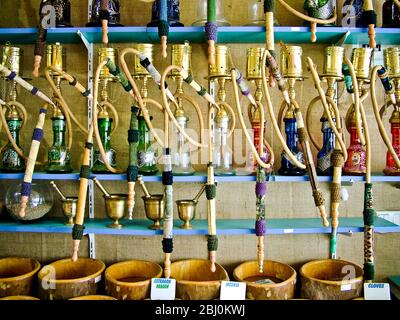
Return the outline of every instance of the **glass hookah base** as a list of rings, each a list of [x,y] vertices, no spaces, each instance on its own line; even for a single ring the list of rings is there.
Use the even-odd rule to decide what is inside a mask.
[[[176,21],[168,21],[170,27],[184,27],[184,24],[180,23],[182,22]],[[153,21],[149,23],[148,22],[147,27],[158,27],[159,21]]]
[[[366,171],[355,170],[347,169],[342,169],[342,173],[343,175],[356,176],[360,176],[365,175]]]
[[[153,169],[155,170],[139,170],[138,173],[142,175],[147,176],[154,175],[158,173],[158,169]]]
[[[94,173],[103,173],[105,174],[110,173],[112,172],[108,170],[107,167],[103,166],[100,167],[100,166],[96,167],[93,167],[91,171]],[[114,166],[111,167],[115,168]]]
[[[333,167],[329,167],[328,169],[322,171],[321,169],[320,171],[317,167],[317,175],[322,176],[332,176],[333,174]]]
[[[56,27],[59,28],[67,28],[74,27],[73,25],[64,23],[59,23],[61,24],[57,24]]]
[[[383,171],[384,175],[391,176],[400,176],[400,169],[396,167],[386,167]]]
[[[171,170],[173,171],[173,175],[176,176],[190,176],[194,175],[195,171],[181,171],[175,172],[177,171]]]
[[[72,167],[68,166],[54,165],[50,165],[46,168],[46,172],[51,173],[69,173],[73,171]]]

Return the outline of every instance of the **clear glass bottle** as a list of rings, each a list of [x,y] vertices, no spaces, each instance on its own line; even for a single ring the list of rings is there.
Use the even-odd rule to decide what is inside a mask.
[[[192,23],[192,26],[203,26],[206,24],[207,20],[207,0],[198,0],[197,2],[197,6],[196,21]],[[216,21],[218,26],[229,26],[231,25],[229,21],[225,18],[224,13],[224,7],[223,0],[219,0],[221,1],[217,1],[217,9],[216,11],[217,21]]]
[[[176,150],[173,155],[173,164],[172,169],[174,175],[191,175],[195,172],[191,164],[191,159],[190,154],[189,145],[186,140],[182,133],[176,128]],[[179,109],[175,112],[175,116],[178,123],[184,130],[187,128],[188,117],[184,113],[183,109]]]
[[[235,175],[236,173],[234,169],[232,164],[233,160],[232,151],[228,144],[229,118],[225,110],[222,107],[218,112],[215,119],[216,123],[216,129],[214,149],[214,157],[215,175]]]

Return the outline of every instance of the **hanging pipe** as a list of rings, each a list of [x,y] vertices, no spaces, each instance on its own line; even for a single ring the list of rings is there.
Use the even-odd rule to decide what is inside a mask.
[[[93,141],[94,127],[97,127],[97,123],[93,120],[90,124],[84,149],[80,173],[80,181],[78,199],[75,221],[72,231],[73,246],[72,251],[72,261],[78,261],[78,255],[80,242],[83,236],[84,228],[84,217],[87,195],[88,184],[91,172],[90,162],[91,156],[91,151],[93,147]],[[101,62],[97,67],[94,79],[93,106],[97,109],[98,96],[98,92],[100,73],[102,69],[110,60],[108,59]]]
[[[138,117],[139,109],[135,104],[131,108],[131,113],[130,126],[128,132],[129,154],[129,162],[127,170],[128,192],[127,209],[128,207],[128,219],[131,220],[133,219],[133,211],[135,204],[135,186],[138,176],[138,167],[137,150],[139,142]]]
[[[394,92],[392,84],[389,79],[385,67],[381,66],[375,66],[372,71],[372,75],[370,87],[371,99],[375,117],[377,122],[380,134],[385,144],[393,158],[396,164],[397,168],[400,168],[400,161],[387,134],[381,117],[379,113],[379,107],[377,102],[375,86],[376,79],[378,74],[381,79],[383,85],[386,93],[389,96],[391,104],[396,107],[396,99],[394,95]]]
[[[102,42],[106,47],[108,44],[108,40],[109,42],[108,35],[108,26],[110,15],[110,14],[108,10],[109,4],[109,0],[102,0],[100,1],[100,5],[99,18],[101,19],[102,31]]]
[[[169,33],[168,12],[167,4],[167,0],[159,0],[160,6],[160,16],[158,24],[158,33],[161,40],[161,49],[162,57],[165,58],[167,57],[167,38]]]
[[[307,64],[310,71],[311,72],[315,87],[317,89],[329,123],[336,137],[336,141],[333,152],[331,156],[333,167],[333,177],[330,189],[331,193],[331,228],[330,251],[330,259],[336,259],[337,245],[337,230],[339,223],[339,207],[341,198],[340,194],[341,188],[341,181],[342,167],[348,156],[346,146],[342,138],[342,131],[340,121],[340,114],[335,102],[333,101],[332,97],[328,100],[321,86],[321,82],[315,66],[310,57],[307,57]],[[335,113],[336,119],[338,119],[335,124],[332,118],[329,106],[331,106]]]
[[[207,23],[205,24],[205,28],[206,36],[208,44],[208,61],[210,65],[214,65],[215,63],[215,44],[217,41],[217,31],[218,33],[217,16],[216,12],[217,10],[217,0],[208,0],[207,3]]]
[[[302,146],[305,158],[306,166],[298,161],[289,149],[281,133],[273,111],[273,108],[267,84],[267,80],[265,74],[265,69],[262,67],[263,88],[266,99],[269,112],[275,131],[287,155],[294,165],[302,169],[307,169],[310,180],[315,205],[318,207],[321,218],[325,227],[329,225],[326,215],[324,204],[324,198],[318,187],[318,182],[310,145],[304,125],[303,118],[298,103],[289,97],[286,81],[282,77],[278,66],[275,60],[267,49],[263,52],[262,65],[265,65],[266,59],[268,58],[270,65],[270,67],[277,82],[280,90],[287,105],[294,106],[294,110],[298,126],[299,140]]]
[[[36,79],[39,75],[39,71],[41,64],[41,62],[45,52],[46,43],[47,39],[47,31],[48,30],[43,27],[44,20],[46,16],[49,12],[41,12],[43,11],[43,7],[49,4],[51,4],[51,0],[41,0],[41,2],[39,8],[39,22],[36,43],[35,41],[34,56],[34,64],[32,74]]]
[[[361,97],[359,104],[355,103],[355,108],[361,115],[361,119],[356,117],[357,127],[364,127],[365,139],[365,144],[362,145],[366,147],[366,171],[365,180],[364,203],[363,218],[364,216],[364,278],[367,283],[373,281],[375,272],[374,261],[374,227],[375,211],[373,207],[373,199],[371,177],[371,144],[367,120],[366,118],[365,111],[362,101],[366,94]],[[348,65],[352,79],[356,78],[353,65],[346,57],[345,63]],[[358,88],[353,79],[354,96],[358,95]],[[376,69],[372,76],[374,76],[377,71]]]
[[[274,28],[274,20],[275,4],[275,0],[264,0],[264,11],[265,15],[266,31],[266,48],[275,59],[276,57],[275,51]],[[272,72],[270,72],[269,77],[269,82],[271,87],[275,87],[275,80],[273,76],[272,77]]]
[[[258,238],[258,252],[257,256],[258,258],[259,272],[262,273],[264,264],[264,239],[266,232],[265,209],[265,199],[267,188],[265,169],[269,170],[273,168],[273,153],[272,151],[269,163],[265,163],[261,158],[264,150],[263,146],[264,136],[264,122],[265,124],[264,108],[259,101],[256,102],[256,106],[260,111],[260,136],[259,149],[257,150],[247,131],[240,105],[238,90],[238,81],[241,85],[241,92],[248,92],[247,97],[251,96],[247,85],[241,76],[241,72],[233,68],[231,71],[232,78],[237,81],[232,81],[234,89],[235,102],[237,107],[237,111],[239,116],[239,120],[242,128],[245,133],[247,140],[251,147],[257,162],[257,174],[255,190],[257,199],[256,204],[256,208],[257,214],[255,226],[255,231]],[[250,102],[253,99],[249,98]]]
[[[317,24],[328,24],[333,23],[336,21],[337,17],[336,10],[334,10],[334,14],[331,18],[326,20],[322,19],[313,18],[306,15],[294,9],[283,0],[278,0],[279,3],[287,10],[296,16],[302,19],[311,23],[310,29],[311,35],[311,42],[316,42],[317,40],[316,32],[317,30]]]
[[[364,0],[363,3],[363,10],[361,18],[361,20],[364,26],[368,27],[369,45],[372,48],[376,48],[375,33],[375,28],[377,21],[377,15],[374,10],[373,1],[371,0]]]

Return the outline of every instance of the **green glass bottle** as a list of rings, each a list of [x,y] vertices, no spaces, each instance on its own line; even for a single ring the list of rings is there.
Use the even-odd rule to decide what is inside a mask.
[[[139,143],[137,151],[138,165],[139,169],[139,173],[143,175],[152,175],[157,173],[158,169],[156,163],[156,154],[154,150],[151,145],[152,143],[150,137],[150,131],[147,125],[143,116],[138,116]]]
[[[108,162],[110,163],[111,167],[116,168],[116,154],[115,150],[111,146],[111,135],[112,125],[113,119],[109,117],[107,111],[102,111],[99,115],[97,123],[98,123],[98,127],[100,136]],[[92,172],[97,173],[108,173],[110,172],[105,165],[100,153],[99,149],[95,149],[93,156],[93,163]]]
[[[46,171],[50,173],[65,173],[72,172],[72,168],[70,164],[71,156],[70,151],[66,146],[65,141],[66,123],[64,115],[57,109],[56,109],[52,118],[53,138],[53,144],[48,151],[48,161]]]
[[[11,143],[8,141],[7,145],[3,149],[1,153],[2,165],[1,171],[6,172],[25,172],[25,162],[23,158],[19,156],[17,152],[14,149]],[[22,120],[19,115],[16,109],[12,108],[9,112],[7,116],[7,124],[11,134],[16,143],[18,147],[22,150],[19,144],[19,132],[21,128],[22,124]]]

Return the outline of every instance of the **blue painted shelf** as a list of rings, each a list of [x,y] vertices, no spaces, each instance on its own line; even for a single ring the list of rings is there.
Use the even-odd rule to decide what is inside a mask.
[[[243,26],[231,26],[229,27],[220,27],[218,33],[218,43],[265,43],[265,27]],[[157,28],[148,28],[144,26],[109,27],[109,39],[110,43],[159,42],[158,33]],[[367,28],[322,27],[317,27],[317,43],[330,44],[334,44],[338,42],[347,31],[351,31],[345,43],[350,44],[364,44],[368,43]],[[48,43],[58,42],[65,43],[83,43],[77,33],[79,31],[92,43],[101,43],[101,28],[93,27],[76,27],[72,28],[53,28],[48,30]],[[37,28],[0,28],[0,44],[9,41],[14,44],[35,44]],[[181,43],[187,40],[193,43],[205,43],[204,27],[171,27],[168,40],[171,43]],[[281,40],[286,43],[310,43],[310,27],[275,27],[275,41]],[[376,28],[376,40],[378,44],[389,45],[400,45],[400,29],[396,28]]]
[[[79,180],[79,173],[57,174],[51,174],[43,172],[38,172],[33,174],[33,180]],[[229,182],[233,183],[248,182],[255,182],[257,178],[253,175],[238,174],[233,176],[216,176],[215,179],[219,182]],[[273,175],[269,176],[269,182],[305,182],[309,181],[309,177],[307,175],[303,176],[288,176]],[[191,176],[174,176],[174,182],[184,182],[205,183],[207,180],[207,174],[199,172]],[[400,176],[386,176],[380,173],[376,173],[372,175],[372,182],[400,183]],[[126,181],[126,174],[92,174],[92,177],[96,176],[99,180],[106,181]],[[0,180],[22,180],[24,175],[23,173],[0,173]],[[342,182],[356,183],[365,181],[365,176],[342,176]],[[149,182],[161,182],[162,178],[160,174],[156,175],[143,177],[144,181]],[[318,176],[318,182],[332,182],[332,177],[330,176]]]
[[[112,222],[108,219],[93,219],[85,221],[85,234],[91,233],[95,234],[114,235],[151,236],[162,235],[162,230],[152,230],[148,228],[152,223],[150,220],[122,220],[121,223],[125,226],[121,229],[114,229],[106,227]],[[296,219],[267,219],[267,234],[273,235],[288,234],[325,234],[330,233],[330,228],[323,227],[319,218],[300,218]],[[46,233],[71,233],[71,227],[64,225],[62,218],[50,218],[32,223],[22,223],[11,221],[0,221],[0,232],[23,232]],[[220,235],[246,235],[255,234],[254,223],[254,219],[217,220],[217,233]],[[178,227],[183,223],[179,220],[174,220],[174,235],[207,235],[207,220],[194,220],[192,223],[193,229],[187,231]],[[360,216],[356,218],[341,218],[338,230],[338,233],[352,233],[363,232],[363,220]],[[376,218],[375,223],[375,232],[380,233],[389,233],[400,232],[400,226],[381,218]]]

